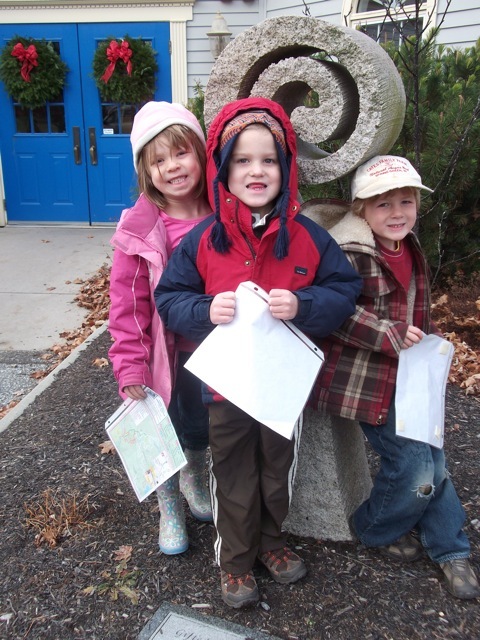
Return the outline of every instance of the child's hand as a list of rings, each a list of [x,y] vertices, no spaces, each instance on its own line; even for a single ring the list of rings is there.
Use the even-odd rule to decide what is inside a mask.
[[[298,299],[291,291],[282,289],[272,289],[269,294],[269,306],[271,314],[275,318],[283,320],[291,320],[295,318],[298,312]]]
[[[235,293],[232,291],[227,291],[216,295],[213,300],[210,307],[210,319],[212,323],[216,325],[229,323],[233,320],[236,302]]]
[[[146,393],[141,385],[131,385],[123,387],[123,393],[129,398],[136,400],[141,400],[146,398]]]
[[[423,332],[418,328],[412,325],[409,325],[407,331],[406,337],[402,346],[402,349],[406,349],[413,346],[415,344],[419,343],[423,336]]]

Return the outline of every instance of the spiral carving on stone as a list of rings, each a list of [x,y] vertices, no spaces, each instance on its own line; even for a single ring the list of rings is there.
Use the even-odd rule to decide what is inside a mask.
[[[349,174],[360,164],[376,154],[388,153],[401,131],[405,112],[405,95],[403,84],[394,64],[386,52],[374,40],[357,30],[331,24],[312,17],[286,16],[266,20],[238,35],[227,47],[215,63],[205,90],[205,122],[207,127],[221,108],[228,102],[250,96],[262,96],[276,101],[282,105],[291,119],[297,135],[299,178],[301,184],[321,184]],[[319,95],[319,107],[304,106],[311,89]],[[335,141],[336,151],[330,152],[324,148],[329,141]]]

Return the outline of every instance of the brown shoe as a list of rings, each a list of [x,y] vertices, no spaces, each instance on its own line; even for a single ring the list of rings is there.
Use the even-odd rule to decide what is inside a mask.
[[[291,551],[287,546],[286,547],[270,551],[258,555],[258,559],[269,571],[273,579],[277,582],[283,584],[293,583],[304,577],[308,573],[303,561],[298,555]]]
[[[226,572],[221,570],[221,586],[222,600],[229,606],[233,608],[239,608],[256,604],[259,599],[259,594],[255,578],[251,572],[235,575]]]
[[[472,599],[480,597],[480,589],[478,581],[474,571],[469,562],[468,558],[460,558],[439,564],[445,575],[446,586],[449,592],[454,596],[460,599]]]
[[[421,558],[423,554],[423,548],[420,542],[409,533],[401,537],[395,542],[390,545],[379,547],[380,552],[387,557],[393,560],[401,562],[412,562]]]

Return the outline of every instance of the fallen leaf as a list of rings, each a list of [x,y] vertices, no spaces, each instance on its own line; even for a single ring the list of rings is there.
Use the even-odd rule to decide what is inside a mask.
[[[119,587],[119,591],[129,598],[132,603],[132,604],[136,605],[139,601],[139,597],[137,592],[129,587],[125,585],[123,585]]]
[[[131,545],[122,545],[115,551],[114,552],[115,560],[119,562],[120,561],[125,560],[123,561],[128,561],[131,557],[132,552],[133,548]]]
[[[107,358],[96,358],[93,362],[92,364],[100,368],[106,367],[109,366],[109,362]]]
[[[110,440],[106,440],[99,445],[102,454],[108,454],[112,453],[112,454],[116,452],[116,450],[113,444]]]

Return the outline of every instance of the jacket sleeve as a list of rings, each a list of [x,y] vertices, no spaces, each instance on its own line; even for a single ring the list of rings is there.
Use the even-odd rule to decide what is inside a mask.
[[[362,274],[363,290],[356,306],[355,312],[333,333],[332,338],[336,341],[351,347],[369,350],[382,353],[390,357],[397,358],[401,350],[409,326],[406,322],[389,319],[388,315],[389,298],[393,293],[372,258],[353,253],[346,252],[346,256],[355,268]]]
[[[324,229],[316,225],[312,229],[312,234],[320,252],[320,263],[317,269],[312,285],[294,291],[299,300],[299,310],[293,322],[300,330],[313,337],[325,337],[330,334],[336,329],[350,316],[354,313],[356,300],[361,291],[362,279],[352,267],[336,242]]]
[[[110,293],[111,305],[109,315],[109,331],[115,341],[109,351],[109,356],[112,362],[114,374],[118,382],[120,393],[125,386],[136,384],[152,386],[151,372],[149,367],[152,342],[150,328],[153,308],[149,283],[149,272],[147,263],[143,258],[137,255],[128,255],[117,248],[114,252],[110,283]]]
[[[209,312],[213,297],[206,294],[203,280],[196,265],[197,245],[197,235],[193,229],[183,240],[173,253],[158,283],[154,293],[156,306],[165,327],[169,330],[195,342],[201,342],[212,331],[215,326],[210,320]]]
[[[408,329],[408,324],[400,321],[394,321],[384,318],[372,309],[369,310],[366,306],[357,305],[355,313],[344,323],[340,329],[332,334],[336,341],[352,347],[379,352],[391,357],[398,358]]]

